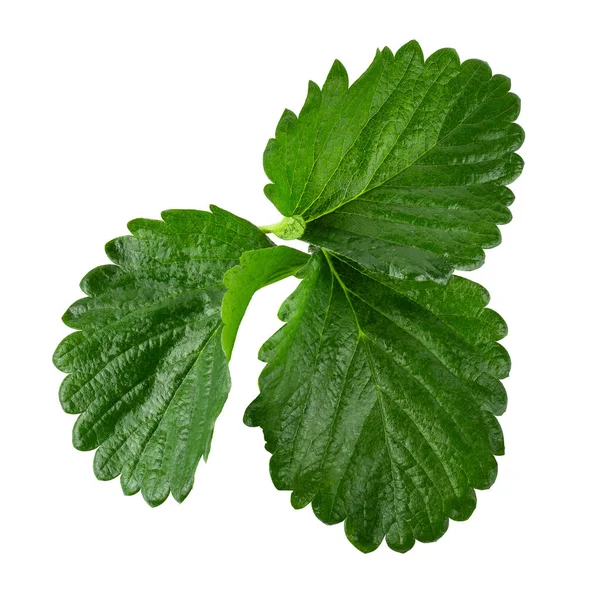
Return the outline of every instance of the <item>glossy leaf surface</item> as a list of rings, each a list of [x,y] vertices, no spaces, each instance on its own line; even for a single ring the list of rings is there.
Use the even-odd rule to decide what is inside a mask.
[[[409,42],[394,54],[386,47],[351,86],[345,68],[336,60],[322,88],[310,82],[307,100],[298,116],[286,110],[264,153],[267,196],[284,216],[279,222],[259,227],[212,206],[212,212],[165,211],[162,221],[136,220],[129,224],[131,234],[106,245],[112,264],[91,271],[81,283],[87,297],[73,304],[63,320],[77,331],[60,343],[53,360],[67,374],[59,394],[65,411],[79,415],[72,437],[77,449],[97,449],[93,468],[100,479],[120,478],[125,494],[141,492],[152,507],[172,495],[180,502],[190,492],[199,459],[208,455],[215,423],[230,389],[228,365],[239,327],[255,292],[290,275],[303,279],[279,311],[285,325],[263,345],[259,356],[266,364],[259,380],[260,394],[245,412],[245,423],[263,428],[275,487],[289,491],[295,508],[311,505],[318,518],[329,524],[344,522],[348,539],[363,552],[373,551],[385,540],[394,551],[406,552],[417,540],[430,543],[445,533],[450,519],[467,520],[476,506],[475,490],[491,487],[497,472],[496,456],[504,453],[503,435],[496,417],[506,409],[506,395],[501,380],[509,374],[510,359],[498,341],[507,333],[503,319],[487,307],[489,296],[481,286],[453,273],[482,266],[485,250],[501,243],[498,226],[509,222],[513,194],[506,186],[519,176],[524,163],[516,153],[525,136],[516,122],[521,102],[510,90],[510,81],[479,60],[460,61],[454,49],[442,49],[425,60],[417,42]],[[264,234],[308,242],[310,254],[272,243]]]
[[[170,493],[181,502],[192,488],[196,468],[201,457],[207,458],[215,424],[230,388],[227,360],[221,344],[221,303],[226,290],[222,282],[225,272],[235,265],[244,251],[271,247],[271,242],[258,229],[246,221],[213,206],[211,213],[189,210],[173,210],[162,213],[163,221],[137,219],[128,224],[132,235],[119,238],[107,244],[106,251],[113,264],[94,268],[82,281],[81,288],[88,296],[72,304],[64,316],[65,324],[79,331],[67,336],[53,355],[56,366],[69,374],[61,386],[60,399],[65,412],[80,414],[73,431],[73,443],[80,451],[98,448],[94,461],[94,472],[99,479],[112,479],[120,475],[125,494],[133,494],[140,490],[148,503],[154,506],[163,502]]]
[[[513,195],[504,186],[520,175],[523,161],[515,153],[524,140],[523,130],[513,122],[519,114],[520,99],[510,92],[510,79],[492,74],[488,64],[475,59],[461,63],[454,49],[442,49],[425,60],[417,42],[409,42],[394,55],[388,48],[378,53],[367,71],[350,87],[344,67],[336,60],[322,89],[310,82],[307,100],[298,117],[286,110],[264,153],[265,170],[272,183],[266,186],[265,193],[284,216],[300,216],[307,224],[302,239],[363,264],[368,269],[399,278],[447,281],[454,268],[473,269],[483,264],[484,250],[501,242],[497,224],[507,223]]]
[[[444,286],[430,282],[375,281],[355,267],[325,252],[315,253],[298,288],[282,306],[280,316],[286,323],[261,349],[260,359],[268,363],[260,378],[260,395],[246,411],[246,424],[263,427],[268,450],[272,453],[270,471],[277,489],[292,490],[292,503],[297,509],[311,503],[316,516],[327,524],[345,521],[346,535],[362,552],[374,550],[384,538],[393,550],[408,551],[417,539],[424,542],[436,540],[447,530],[448,519],[467,520],[476,503],[473,488],[486,489],[495,481],[497,466],[493,455],[503,453],[503,437],[495,416],[505,411],[506,395],[500,380],[509,374],[509,358],[497,341],[507,333],[504,321],[494,312],[485,308],[489,295],[480,285],[455,276]]]

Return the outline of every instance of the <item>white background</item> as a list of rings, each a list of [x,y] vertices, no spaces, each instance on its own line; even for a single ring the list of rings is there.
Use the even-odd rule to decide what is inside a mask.
[[[304,598],[599,598],[599,377],[598,327],[599,229],[598,21],[593,2],[376,1],[168,2],[15,0],[0,3],[0,181],[2,266],[1,391],[0,595],[4,598]],[[126,221],[139,216],[155,218],[166,208],[205,208],[212,202],[263,225],[279,219],[275,209],[263,196],[262,151],[284,107],[299,111],[309,78],[321,84],[334,58],[341,59],[353,80],[367,67],[377,47],[397,48],[415,37],[428,55],[444,45],[456,48],[462,59],[477,57],[513,79],[513,89],[522,99],[524,174],[512,187],[517,195],[512,223],[502,228],[504,242],[473,277],[490,289],[493,307],[506,318],[511,332],[504,342],[513,358],[508,411],[501,419],[508,447],[493,489],[478,493],[478,507],[470,521],[452,524],[443,539],[400,555],[383,547],[365,556],[347,543],[341,526],[325,527],[308,509],[293,511],[287,493],[273,489],[261,432],[242,425],[242,412],[257,393],[258,347],[279,325],[275,310],[295,285],[290,280],[257,294],[243,323],[232,363],[233,389],[217,426],[209,463],[200,465],[194,491],[181,506],[171,500],[151,510],[139,496],[123,497],[118,481],[97,482],[92,474],[92,453],[80,453],[70,446],[74,417],[62,413],[56,395],[62,376],[50,363],[54,347],[68,331],[59,317],[80,294],[78,281],[90,268],[106,262],[103,243],[126,232]]]

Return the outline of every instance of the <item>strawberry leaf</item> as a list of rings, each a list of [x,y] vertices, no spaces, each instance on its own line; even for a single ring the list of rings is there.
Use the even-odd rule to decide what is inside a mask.
[[[73,431],[73,444],[80,450],[97,449],[93,471],[99,479],[108,480],[121,475],[122,490],[129,495],[140,491],[151,506],[161,505],[170,493],[181,502],[191,490],[198,461],[208,456],[215,422],[228,395],[230,384],[227,360],[221,345],[221,303],[226,290],[222,282],[225,272],[238,263],[243,251],[271,247],[271,242],[252,224],[213,206],[212,213],[189,210],[166,211],[162,215],[163,221],[138,219],[128,223],[132,236],[121,237],[107,244],[106,251],[113,264],[95,268],[82,281],[81,288],[88,296],[72,304],[64,316],[66,325],[79,330],[63,340],[54,354],[55,366],[69,374],[61,386],[60,399],[65,412],[80,414]]]
[[[477,60],[460,61],[454,49],[442,49],[425,60],[418,44],[411,41],[394,54],[386,47],[352,86],[343,66],[336,60],[322,89],[310,81],[307,100],[298,116],[286,110],[265,150],[266,195],[284,216],[280,222],[259,227],[213,206],[211,211],[165,211],[162,221],[136,220],[129,224],[131,234],[106,245],[112,264],[92,270],[80,284],[87,297],[70,306],[63,320],[77,331],[61,342],[53,357],[57,367],[68,373],[59,392],[64,410],[79,415],[73,431],[73,445],[82,450],[97,449],[93,466],[98,479],[120,478],[125,494],[140,492],[152,507],[162,503],[170,493],[180,502],[190,493],[199,459],[208,456],[215,423],[230,389],[228,364],[242,319],[255,292],[290,275],[303,280],[278,313],[285,325],[263,345],[259,356],[266,364],[259,381],[260,394],[246,410],[245,423],[263,428],[274,486],[289,491],[295,508],[311,505],[318,518],[328,524],[344,522],[348,539],[363,552],[373,551],[385,540],[391,549],[405,553],[417,541],[432,542],[445,533],[450,519],[467,520],[476,506],[475,490],[491,487],[497,474],[496,456],[504,453],[503,435],[496,417],[506,409],[506,395],[501,380],[509,375],[510,357],[498,342],[507,333],[503,319],[487,307],[489,296],[483,287],[453,273],[482,266],[485,250],[501,243],[498,226],[508,222],[513,195],[506,186],[518,177],[524,164],[516,152],[523,142],[524,132],[515,122],[521,106],[504,75],[493,75],[487,63]],[[285,246],[275,246],[264,234],[309,242],[310,255]]]
[[[280,317],[288,323],[264,344],[259,357],[268,363],[260,377],[260,395],[246,411],[245,423],[263,428],[268,451],[272,453],[270,472],[277,489],[292,490],[292,505],[298,509],[311,503],[316,516],[328,525],[344,521],[347,538],[364,553],[376,549],[384,538],[393,550],[408,551],[417,539],[426,543],[438,539],[447,529],[448,519],[467,520],[477,502],[472,488],[487,489],[495,480],[497,467],[494,455],[503,453],[502,433],[495,416],[505,411],[506,395],[500,380],[508,375],[510,363],[506,351],[495,342],[507,333],[503,319],[487,308],[488,294],[480,285],[455,276],[444,286],[430,282],[402,282],[391,280],[385,285],[323,250],[313,255],[300,286],[282,306]]]
[[[468,270],[478,268],[484,261],[484,250],[501,242],[497,224],[508,223],[513,194],[504,187],[520,174],[523,162],[515,152],[524,140],[523,130],[513,122],[521,109],[518,97],[509,92],[511,80],[501,75],[492,75],[488,64],[478,60],[467,60],[461,64],[455,50],[442,49],[425,60],[418,44],[412,41],[394,54],[387,48],[378,53],[367,71],[349,88],[346,70],[336,60],[322,89],[311,81],[306,101],[298,117],[286,110],[278,125],[275,138],[270,140],[264,154],[265,171],[272,182],[264,188],[267,196],[283,214],[307,224],[301,239],[361,263],[367,269],[397,278],[430,279],[445,283],[455,268]]]

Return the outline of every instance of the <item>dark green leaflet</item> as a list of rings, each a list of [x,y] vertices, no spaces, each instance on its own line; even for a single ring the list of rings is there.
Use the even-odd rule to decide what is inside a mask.
[[[114,264],[96,268],[83,279],[81,286],[87,297],[74,303],[63,317],[66,325],[81,330],[67,336],[53,355],[56,366],[69,374],[61,385],[60,400],[66,412],[80,413],[73,432],[74,445],[81,450],[97,449],[93,468],[99,479],[112,479],[120,474],[124,493],[133,494],[140,490],[148,503],[154,506],[163,502],[170,493],[181,502],[192,488],[196,468],[200,458],[208,456],[214,425],[229,392],[230,382],[227,361],[221,345],[221,303],[226,290],[222,282],[225,272],[237,264],[243,252],[273,246],[267,237],[250,223],[216,207],[211,207],[212,212],[177,210],[163,212],[163,221],[139,219],[128,224],[132,234],[107,243],[107,254]]]
[[[410,42],[393,55],[387,48],[377,54],[369,69],[349,88],[345,68],[336,60],[322,90],[311,82],[306,102],[298,117],[286,110],[264,155],[265,170],[272,183],[265,187],[266,194],[284,216],[301,216],[308,225],[301,239],[345,256],[392,277],[447,281],[454,268],[473,269],[483,264],[484,250],[501,242],[497,226],[511,219],[507,208],[514,196],[503,186],[513,181],[522,171],[522,160],[515,153],[525,139],[522,129],[513,122],[519,114],[520,99],[510,92],[510,80],[502,75],[492,75],[487,63],[471,59],[461,64],[454,49],[439,50],[425,61],[418,43]]]
[[[262,427],[272,456],[270,469],[276,488],[292,490],[292,504],[298,508],[311,503],[318,518],[329,524],[344,521],[349,540],[362,551],[373,551],[385,537],[389,547],[402,552],[411,548],[415,540],[432,541],[444,534],[449,519],[467,520],[476,505],[473,488],[486,489],[494,482],[497,466],[493,455],[503,453],[502,433],[494,415],[504,412],[506,397],[500,380],[509,374],[509,359],[504,349],[495,342],[506,334],[505,322],[494,312],[485,308],[489,295],[480,285],[455,276],[444,286],[435,283],[390,281],[387,287],[325,251],[314,254],[298,288],[282,307],[280,317],[287,322],[261,349],[260,359],[268,363],[260,378],[260,395],[248,408],[245,419],[249,425]]]
[[[361,264],[370,271],[401,279],[432,280],[442,283],[446,282],[454,269],[473,270],[484,263],[483,248],[490,248],[499,244],[501,239],[497,224],[507,223],[511,217],[508,207],[515,197],[506,187],[484,184],[457,188],[414,189],[382,186],[357,200],[344,205],[334,212],[309,223],[302,239],[340,254]]]

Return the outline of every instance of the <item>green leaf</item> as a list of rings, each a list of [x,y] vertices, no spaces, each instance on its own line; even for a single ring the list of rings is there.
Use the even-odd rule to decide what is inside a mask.
[[[62,317],[65,323],[78,331],[68,336],[58,347],[54,356],[55,366],[67,373],[60,390],[60,399],[65,412],[79,414],[73,433],[73,443],[80,451],[98,448],[94,461],[94,472],[99,479],[108,480],[121,475],[122,490],[129,495],[140,491],[151,506],[160,505],[171,493],[177,501],[182,501],[192,488],[196,468],[201,457],[207,458],[215,424],[230,388],[227,360],[221,345],[221,303],[226,290],[222,282],[225,272],[237,264],[243,252],[272,246],[266,236],[250,223],[216,207],[211,207],[212,213],[190,210],[173,210],[162,213],[163,221],[137,219],[127,225],[133,235],[119,238],[107,244],[106,253],[114,264],[95,268],[82,280],[81,287],[87,296],[73,304]]]
[[[240,259],[240,264],[234,267],[225,274],[224,283],[228,290],[223,300],[222,307],[222,318],[224,325],[222,335],[223,347],[228,359],[230,359],[239,326],[247,308],[255,292],[264,287],[288,277],[296,274],[307,262],[309,255],[289,247],[283,246],[276,246],[269,248],[249,251],[243,254]]]
[[[476,498],[473,488],[486,489],[495,481],[497,467],[494,455],[503,454],[503,435],[495,417],[505,410],[506,396],[500,380],[509,374],[509,356],[497,342],[506,334],[505,322],[495,313],[485,307],[490,297],[480,285],[454,275],[445,286],[429,282],[388,280],[387,286],[369,277],[362,269],[323,251],[316,251],[304,272],[304,279],[282,307],[279,316],[287,323],[261,348],[260,359],[268,363],[260,377],[260,396],[247,408],[245,423],[263,428],[268,451],[272,453],[270,470],[276,488],[292,491],[291,503],[298,509],[311,503],[316,516],[328,525],[345,521],[345,531],[350,541],[363,552],[375,550],[384,538],[392,549],[405,552],[418,540],[428,542],[438,539],[447,529],[449,519],[466,520],[475,508]]]
[[[64,410],[79,415],[73,431],[73,445],[82,450],[97,449],[93,466],[98,479],[120,478],[125,494],[141,493],[153,507],[172,495],[180,502],[190,493],[199,459],[208,456],[215,423],[230,389],[228,365],[241,321],[254,294],[261,288],[292,275],[303,280],[279,311],[285,325],[263,345],[259,356],[266,364],[260,378],[260,394],[245,412],[245,423],[263,428],[273,481],[278,489],[290,490],[294,508],[311,505],[318,518],[329,524],[344,522],[347,536],[358,549],[369,553],[385,541],[395,551],[406,552],[418,541],[432,542],[445,533],[450,519],[467,520],[476,506],[475,490],[491,487],[498,471],[495,456],[504,453],[503,435],[496,417],[506,409],[506,395],[501,380],[509,375],[510,359],[498,341],[506,335],[505,321],[487,306],[490,297],[481,286],[452,273],[477,268],[484,262],[484,250],[500,244],[499,225],[509,222],[513,194],[506,186],[519,176],[524,164],[516,152],[523,142],[523,131],[516,123],[521,101],[510,90],[510,81],[479,60],[460,61],[454,49],[442,49],[425,60],[418,44],[412,41],[394,54],[386,47],[351,87],[344,67],[336,60],[322,89],[310,81],[307,100],[298,116],[286,110],[264,153],[267,196],[284,216],[279,223],[258,227],[213,206],[211,212],[165,211],[162,221],[138,220],[129,223],[131,234],[106,245],[112,264],[92,270],[80,284],[87,296],[69,307],[64,322],[77,330],[62,341],[54,355],[55,365],[67,373],[59,394]],[[311,255],[271,244],[265,233],[309,242]]]
[[[455,50],[442,49],[425,60],[417,42],[409,42],[394,55],[388,48],[378,52],[368,70],[349,88],[347,72],[336,60],[322,89],[311,81],[306,102],[298,117],[286,110],[278,125],[275,138],[270,140],[264,154],[265,171],[272,183],[266,186],[265,193],[284,216],[300,219],[307,225],[301,239],[361,263],[366,269],[393,277],[446,282],[455,268],[468,270],[479,267],[484,259],[484,250],[501,242],[497,225],[508,222],[513,194],[504,186],[517,178],[522,169],[522,160],[515,152],[524,140],[523,130],[513,122],[519,114],[520,100],[510,92],[510,80],[502,75],[492,75],[488,64],[478,60],[467,60],[461,64]]]

